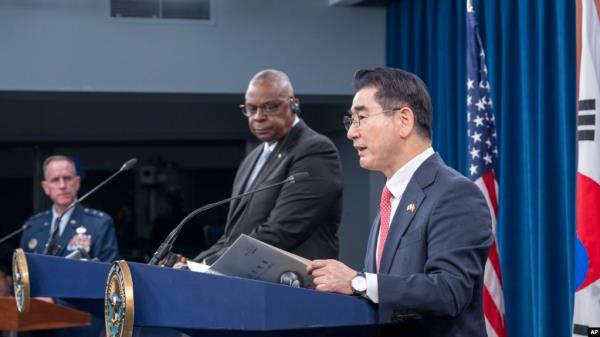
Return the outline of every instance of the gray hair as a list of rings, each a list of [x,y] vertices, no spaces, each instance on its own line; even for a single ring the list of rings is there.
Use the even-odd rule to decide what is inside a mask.
[[[282,93],[283,91],[286,96],[294,96],[294,90],[291,82],[287,74],[282,71],[273,69],[266,69],[259,72],[253,76],[249,83],[249,87],[253,86],[263,81],[268,80],[276,81],[279,85]]]
[[[66,161],[70,163],[73,167],[76,172],[76,167],[75,162],[71,157],[64,155],[54,155],[46,158],[43,163],[43,168],[44,180],[47,167],[51,161]]]

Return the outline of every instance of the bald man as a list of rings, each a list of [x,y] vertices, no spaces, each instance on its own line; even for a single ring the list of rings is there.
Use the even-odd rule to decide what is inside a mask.
[[[295,97],[293,87],[287,75],[279,70],[263,70],[252,77],[245,95],[245,103],[240,107],[251,131],[262,143],[249,153],[239,166],[233,185],[232,196],[280,181],[295,173],[308,172],[310,177],[297,184],[288,184],[251,195],[231,202],[224,233],[217,243],[199,254],[194,260],[211,264],[243,233],[267,243],[309,259],[324,258],[336,258],[339,250],[337,232],[340,220],[342,196],[341,167],[337,150],[328,138],[315,132],[299,118],[300,107],[299,99]]]

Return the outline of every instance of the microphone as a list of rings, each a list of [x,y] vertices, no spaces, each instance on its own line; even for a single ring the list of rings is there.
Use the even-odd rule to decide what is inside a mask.
[[[122,172],[130,169],[137,163],[137,159],[133,158],[124,163],[119,170],[103,181],[84,195],[74,201],[63,211],[61,215],[56,218],[53,229],[50,235],[44,250],[44,255],[60,255],[62,248],[61,246],[57,244],[57,239],[59,228],[60,223],[64,214],[65,214],[79,203],[87,198],[97,190],[113,179]]]
[[[136,158],[132,158],[123,164],[119,171],[119,172],[128,170],[130,169],[137,164],[137,160]]]
[[[92,261],[99,261],[99,259],[98,258],[94,258],[92,259],[88,252],[84,249],[82,248],[78,248],[64,257],[67,259],[83,260]]]
[[[0,239],[0,244],[8,240],[18,234],[24,231],[30,227],[31,227],[31,225],[27,223],[23,225],[18,229],[9,234],[4,237]]]
[[[208,204],[193,211],[184,218],[170,233],[157,250],[148,264],[151,265],[157,265],[162,260],[170,254],[173,245],[185,223],[187,223],[191,218],[200,213],[218,206],[243,197],[252,194],[279,186],[287,183],[291,183],[293,184],[306,178],[310,175],[306,172],[300,172],[289,176],[289,177],[279,182],[272,184],[231,197],[220,201]]]

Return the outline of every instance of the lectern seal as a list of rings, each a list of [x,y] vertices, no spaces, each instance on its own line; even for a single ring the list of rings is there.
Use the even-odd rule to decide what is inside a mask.
[[[19,312],[29,312],[30,296],[30,282],[27,262],[24,251],[20,248],[14,250],[12,261],[13,273],[13,286],[15,294],[16,305]]]
[[[104,313],[106,336],[111,337],[131,337],[133,332],[134,312],[133,286],[130,269],[125,261],[121,260],[113,263],[109,271],[106,284],[105,297],[105,308]]]

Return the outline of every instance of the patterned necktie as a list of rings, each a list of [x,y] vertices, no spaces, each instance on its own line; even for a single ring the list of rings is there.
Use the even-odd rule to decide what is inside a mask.
[[[272,151],[271,150],[267,148],[263,148],[263,150],[256,164],[248,181],[246,185],[247,189],[252,183],[269,157]]]
[[[392,195],[387,186],[384,186],[381,197],[380,206],[380,219],[379,242],[376,258],[377,271],[379,271],[381,258],[390,226],[391,208],[391,199]]]

